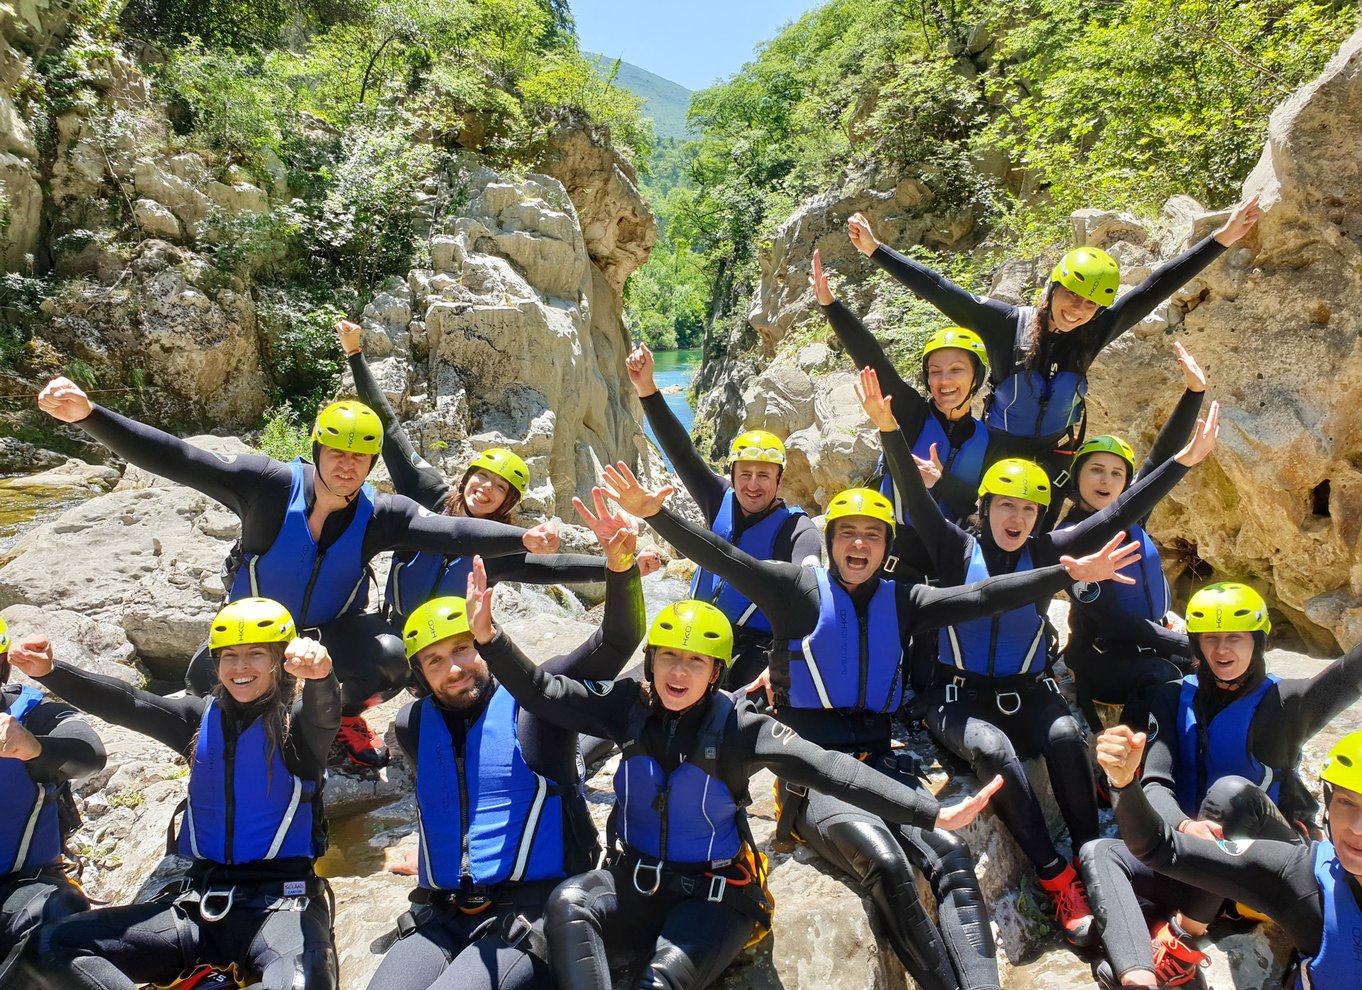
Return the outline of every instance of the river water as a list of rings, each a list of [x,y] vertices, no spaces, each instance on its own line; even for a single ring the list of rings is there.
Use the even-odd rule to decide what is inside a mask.
[[[654,352],[655,365],[654,378],[668,406],[689,433],[692,427],[695,416],[687,403],[686,392],[701,361],[702,348]],[[645,431],[656,446],[657,441],[650,426],[645,425]]]

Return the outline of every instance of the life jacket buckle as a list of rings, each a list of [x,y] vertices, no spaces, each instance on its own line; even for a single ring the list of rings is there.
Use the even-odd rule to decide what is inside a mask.
[[[1060,688],[1056,680],[1052,677],[1047,676],[1041,682],[1051,691],[1057,695],[1061,694]]]
[[[711,876],[707,901],[714,903],[721,903],[724,897],[724,893],[728,882],[728,878],[721,874]]]
[[[900,562],[900,558],[896,555],[888,554],[885,559],[882,568],[884,574],[894,574]]]
[[[995,694],[995,701],[1000,712],[1006,715],[1013,715],[1017,713],[1022,706],[1022,699],[1020,694],[1014,690],[1009,692],[1001,692]],[[1007,707],[1004,703],[1006,699],[1011,699],[1011,707]]]
[[[203,893],[199,901],[199,913],[202,920],[210,923],[219,921],[226,917],[232,909],[235,895],[237,889],[235,885],[224,890],[211,888]],[[220,910],[212,908],[210,904],[220,901],[224,904]]]
[[[652,896],[660,889],[662,878],[662,863],[646,864],[641,860],[636,863],[633,873],[633,883],[636,890],[645,896]],[[646,870],[653,870],[653,879],[651,885],[646,889],[640,884],[640,873]]]
[[[954,703],[958,700],[959,694],[959,686],[953,682],[946,685],[945,690],[945,703],[950,704]]]

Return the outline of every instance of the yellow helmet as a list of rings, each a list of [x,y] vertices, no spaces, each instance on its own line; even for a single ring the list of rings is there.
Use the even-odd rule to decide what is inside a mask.
[[[404,646],[409,660],[427,646],[450,637],[471,632],[468,620],[466,599],[460,597],[449,596],[434,599],[418,607],[407,619],[403,635]]]
[[[311,438],[314,442],[340,450],[362,454],[377,455],[381,451],[383,431],[381,420],[367,405],[351,400],[331,403],[319,412]]]
[[[831,525],[836,519],[857,516],[869,517],[887,523],[892,535],[896,527],[893,508],[888,498],[878,491],[866,488],[855,488],[841,491],[830,501],[825,517],[826,524]]]
[[[1066,252],[1052,272],[1051,283],[1058,283],[1081,297],[1104,307],[1109,306],[1115,301],[1120,282],[1119,265],[1109,254],[1097,248],[1083,247]]]
[[[4,654],[8,652],[9,646],[9,638],[7,625],[4,619],[0,617],[0,654]]]
[[[1340,739],[1331,749],[1320,773],[1321,780],[1327,785],[1337,786],[1353,792],[1362,793],[1362,732],[1353,732]]]
[[[922,353],[923,358],[938,350],[951,348],[963,350],[969,353],[983,365],[987,366],[987,349],[983,340],[973,331],[962,327],[954,326],[935,331],[924,345]]]
[[[727,667],[732,662],[733,636],[731,623],[721,610],[709,603],[696,600],[683,600],[668,606],[661,611],[650,628],[646,645],[650,648],[670,648],[704,655],[720,661]]]
[[[749,430],[736,437],[730,446],[729,457],[730,464],[737,461],[753,461],[771,463],[783,466],[786,464],[786,451],[783,442],[768,430]]]
[[[1217,582],[1198,590],[1188,601],[1186,615],[1186,631],[1190,634],[1213,632],[1270,632],[1271,627],[1266,603],[1259,593],[1247,585],[1236,582]]]
[[[506,480],[521,497],[526,493],[530,479],[530,473],[525,461],[513,452],[504,448],[490,448],[478,454],[469,465],[468,471],[485,470]]]
[[[231,646],[290,642],[296,635],[294,620],[285,606],[275,600],[258,597],[251,597],[233,601],[220,610],[212,623],[209,640],[210,653]]]
[[[980,498],[989,494],[1016,498],[1037,503],[1043,507],[1051,505],[1051,482],[1044,469],[1034,462],[1018,458],[1007,458],[998,461],[988,468],[982,478],[979,490]]]

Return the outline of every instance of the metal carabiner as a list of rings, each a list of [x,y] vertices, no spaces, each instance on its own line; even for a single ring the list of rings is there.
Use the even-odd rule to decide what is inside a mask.
[[[1022,706],[1022,701],[1021,696],[1018,692],[1012,691],[1012,692],[995,693],[995,701],[1000,712],[1009,716],[1016,714]],[[1013,707],[1009,708],[1004,706],[1004,699],[1008,698],[1015,699],[1015,703]]]
[[[646,896],[651,896],[657,892],[660,887],[661,879],[662,863],[646,864],[640,860],[636,864],[633,874],[633,883],[636,891]],[[654,878],[650,887],[646,889],[640,884],[640,873],[644,870],[653,870]]]
[[[233,906],[236,885],[224,890],[209,889],[201,896],[199,904],[199,913],[202,920],[210,923],[220,921],[230,913]],[[215,911],[209,908],[209,902],[214,899],[221,899],[226,902],[220,911]]]

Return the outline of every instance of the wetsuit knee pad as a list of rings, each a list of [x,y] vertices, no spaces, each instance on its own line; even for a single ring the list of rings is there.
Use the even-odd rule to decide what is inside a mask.
[[[595,915],[592,907],[602,891],[602,886],[595,882],[591,872],[566,880],[553,890],[545,903],[544,920],[546,930]]]
[[[1119,861],[1120,857],[1115,855],[1116,848],[1123,845],[1122,840],[1109,838],[1092,840],[1084,843],[1079,851],[1078,856],[1082,868],[1087,874],[1099,863],[1110,861],[1115,862]]]
[[[1078,722],[1072,715],[1064,714],[1054,719],[1048,729],[1048,740],[1051,747],[1057,747],[1074,746],[1086,748],[1084,738]]]

